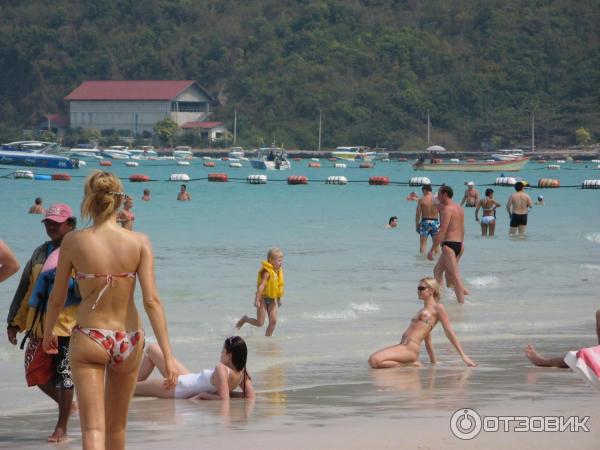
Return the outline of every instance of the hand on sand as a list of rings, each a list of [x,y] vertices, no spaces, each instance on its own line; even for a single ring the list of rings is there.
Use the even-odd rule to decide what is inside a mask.
[[[177,384],[178,378],[178,373],[174,369],[173,358],[171,357],[169,358],[165,358],[165,370],[167,375],[163,381],[163,385],[166,390],[174,389]]]
[[[476,367],[476,364],[466,355],[462,357],[462,358],[466,365],[470,367]]]
[[[54,333],[50,336],[44,335],[42,344],[44,352],[48,354],[58,354],[58,342],[57,337]]]
[[[210,400],[212,399],[210,395],[211,394],[209,394],[205,392],[202,392],[195,396],[194,399],[199,400]]]

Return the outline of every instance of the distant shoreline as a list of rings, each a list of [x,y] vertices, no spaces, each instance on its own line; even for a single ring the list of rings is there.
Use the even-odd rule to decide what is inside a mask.
[[[583,149],[536,149],[534,152],[524,151],[525,156],[530,156],[533,160],[546,159],[565,159],[572,158],[575,160],[588,161],[594,159],[600,159],[600,145]],[[496,151],[447,151],[442,153],[438,153],[438,156],[444,158],[471,158],[486,159],[490,158],[492,153],[496,153]],[[326,158],[330,157],[332,150],[285,150],[289,157],[312,158],[310,157]],[[227,156],[230,149],[201,148],[203,149],[191,149],[195,156],[205,156],[220,157]],[[393,150],[388,152],[391,159],[397,159],[401,157],[411,159],[415,159],[420,156],[423,156],[424,151],[407,151]],[[158,150],[159,153],[169,154],[171,150]],[[246,150],[247,156],[252,155],[252,151]]]

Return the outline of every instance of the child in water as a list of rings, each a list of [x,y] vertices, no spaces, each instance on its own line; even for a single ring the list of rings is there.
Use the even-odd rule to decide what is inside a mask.
[[[283,258],[283,253],[281,249],[277,248],[272,248],[268,250],[267,261],[262,261],[261,268],[258,273],[257,282],[257,289],[254,302],[254,305],[257,309],[257,319],[251,318],[245,315],[237,322],[236,327],[239,330],[246,322],[260,328],[264,323],[265,317],[268,313],[269,323],[265,335],[272,336],[277,322],[278,309],[281,305],[281,298],[284,294],[284,279],[282,266]]]

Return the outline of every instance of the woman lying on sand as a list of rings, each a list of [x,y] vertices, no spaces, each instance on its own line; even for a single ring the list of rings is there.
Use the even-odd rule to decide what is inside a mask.
[[[220,361],[214,369],[205,369],[197,373],[192,373],[179,361],[175,359],[175,369],[179,374],[175,389],[167,389],[161,379],[147,379],[156,367],[164,376],[164,357],[158,345],[154,344],[148,346],[141,364],[134,396],[153,396],[163,398],[179,398],[209,400],[227,400],[232,397],[255,398],[252,382],[246,370],[247,348],[243,339],[237,335],[226,339],[221,352]],[[239,386],[243,392],[234,392]]]
[[[373,368],[391,368],[406,365],[421,365],[418,361],[421,341],[425,340],[425,346],[432,364],[435,364],[437,360],[432,345],[431,332],[439,320],[449,341],[456,349],[465,363],[471,367],[477,366],[463,351],[453,330],[445,309],[443,305],[439,303],[440,297],[440,289],[436,279],[429,277],[421,279],[417,288],[419,299],[424,302],[424,307],[418,311],[408,328],[403,335],[400,344],[385,348],[376,352],[369,357],[369,365]]]

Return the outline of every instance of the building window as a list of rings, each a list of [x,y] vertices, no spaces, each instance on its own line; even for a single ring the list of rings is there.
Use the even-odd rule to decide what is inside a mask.
[[[207,102],[171,102],[171,112],[205,112],[207,108]]]

